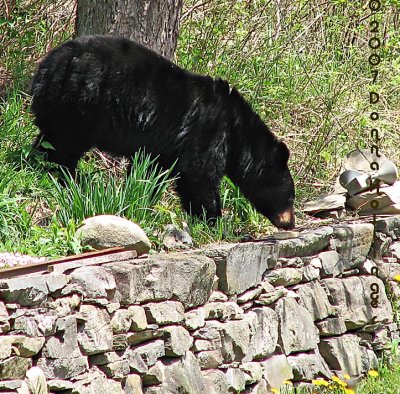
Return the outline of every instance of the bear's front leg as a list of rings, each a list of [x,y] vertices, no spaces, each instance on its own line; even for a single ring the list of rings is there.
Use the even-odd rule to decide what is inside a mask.
[[[214,224],[218,216],[221,216],[221,207],[219,191],[219,182],[216,182],[210,179],[195,177],[187,175],[181,175],[177,182],[177,191],[180,196],[183,207],[190,214],[200,218],[205,218],[210,224]]]

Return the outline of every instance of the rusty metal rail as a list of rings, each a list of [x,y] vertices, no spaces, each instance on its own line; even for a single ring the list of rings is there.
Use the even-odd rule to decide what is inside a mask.
[[[55,272],[62,273],[68,270],[82,266],[101,264],[112,262],[123,261],[136,258],[138,254],[133,250],[127,250],[122,247],[114,247],[98,251],[88,252],[78,255],[69,256],[57,259],[13,267],[0,270],[0,279],[8,279],[20,276],[36,273]]]

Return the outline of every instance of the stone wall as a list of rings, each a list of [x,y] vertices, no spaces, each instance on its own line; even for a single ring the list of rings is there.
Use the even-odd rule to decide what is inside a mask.
[[[198,251],[152,255],[137,259],[65,270],[68,266],[59,265],[53,273],[33,275],[0,281],[0,392],[47,392],[46,387],[36,391],[32,387],[31,371],[44,375],[50,393],[166,393],[267,393],[289,379],[295,384],[306,384],[314,378],[348,374],[356,378],[377,367],[377,358],[399,334],[388,297],[399,296],[398,284],[392,279],[400,272],[400,216],[377,221],[375,241],[373,225],[368,223],[328,226],[302,232],[298,238],[285,240],[268,239],[259,242],[215,245]]]

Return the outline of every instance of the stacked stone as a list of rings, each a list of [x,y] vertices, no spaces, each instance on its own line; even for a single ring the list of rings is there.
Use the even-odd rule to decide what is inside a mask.
[[[28,372],[38,366],[43,373],[47,386],[40,393],[145,393],[149,394],[186,393],[267,393],[289,380],[295,384],[306,385],[316,378],[347,374],[356,379],[377,366],[377,355],[386,350],[399,333],[383,281],[388,279],[393,296],[400,295],[393,275],[400,274],[400,217],[379,220],[376,227],[379,231],[374,239],[373,225],[364,223],[323,227],[303,232],[295,239],[216,245],[197,251],[164,254],[95,266],[82,267],[43,275],[34,275],[0,281],[0,392],[34,393]]]

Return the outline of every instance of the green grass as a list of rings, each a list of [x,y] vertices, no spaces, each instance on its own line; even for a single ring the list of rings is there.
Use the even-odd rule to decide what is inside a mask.
[[[61,184],[59,180],[51,176],[52,186],[49,193],[48,205],[55,212],[55,216],[61,225],[65,226],[71,221],[78,223],[88,217],[100,214],[111,214],[125,217],[138,223],[145,228],[150,228],[159,220],[158,211],[154,208],[160,201],[167,189],[172,183],[174,179],[171,175],[172,168],[168,170],[161,170],[158,166],[155,159],[141,152],[137,152],[133,158],[131,173],[127,176],[110,176],[105,170],[83,168],[79,171],[76,179],[61,169],[61,175],[65,181],[65,185]]]

